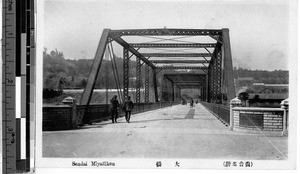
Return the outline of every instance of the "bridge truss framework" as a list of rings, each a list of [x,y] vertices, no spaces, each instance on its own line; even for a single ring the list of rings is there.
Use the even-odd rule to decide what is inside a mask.
[[[170,29],[165,28],[161,29],[142,29],[118,30],[104,29],[98,45],[91,71],[85,88],[80,101],[81,105],[89,106],[96,80],[100,70],[105,51],[110,43],[114,41],[123,47],[123,97],[128,98],[129,82],[129,62],[132,55],[136,56],[136,103],[140,102],[141,94],[140,89],[142,85],[141,79],[142,75],[141,66],[145,63],[145,98],[145,103],[149,102],[150,73],[152,76],[154,90],[155,102],[159,101],[156,76],[161,70],[174,69],[202,70],[203,73],[199,74],[199,81],[186,81],[186,78],[183,78],[179,81],[172,80],[171,75],[164,76],[161,88],[161,94],[166,93],[168,99],[174,100],[179,96],[180,89],[189,88],[198,88],[201,92],[201,99],[208,102],[218,103],[229,100],[235,97],[235,92],[233,78],[233,72],[229,33],[229,29],[225,28],[221,29]],[[208,36],[214,39],[217,43],[129,43],[125,41],[124,36]],[[204,48],[208,51],[205,53],[176,53],[172,52],[166,53],[144,53],[137,51],[141,48]],[[165,60],[151,60],[150,57],[163,57]],[[196,60],[188,60],[192,57],[200,58]],[[214,48],[212,53],[206,48]],[[192,66],[185,66],[185,64],[195,64]],[[171,88],[165,86],[170,82]],[[166,64],[168,65],[159,66],[156,64]],[[180,66],[174,66],[174,64],[180,64]],[[166,96],[162,95],[162,99]]]

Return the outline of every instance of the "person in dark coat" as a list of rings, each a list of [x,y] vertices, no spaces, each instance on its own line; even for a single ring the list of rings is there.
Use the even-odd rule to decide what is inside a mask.
[[[126,122],[130,123],[131,110],[134,108],[133,101],[132,103],[131,98],[132,97],[128,96],[127,100],[125,100],[123,107],[124,112],[125,110],[125,114]]]
[[[119,100],[118,102],[117,97],[115,94],[112,99],[110,101],[112,106],[111,109],[111,115],[112,123],[116,123],[115,122],[117,123],[118,114],[119,104]]]
[[[190,107],[193,108],[194,102],[192,98],[190,101]]]

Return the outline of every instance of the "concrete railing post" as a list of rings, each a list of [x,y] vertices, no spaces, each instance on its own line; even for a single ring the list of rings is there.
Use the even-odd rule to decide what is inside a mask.
[[[289,99],[286,99],[282,101],[281,104],[280,103],[282,109],[284,109],[283,118],[283,133],[285,133],[287,131],[288,119],[289,101]]]
[[[242,102],[241,99],[240,101],[237,97],[231,100],[230,101],[230,123],[229,130],[233,130],[234,120],[233,108],[235,107],[239,107],[242,106]]]

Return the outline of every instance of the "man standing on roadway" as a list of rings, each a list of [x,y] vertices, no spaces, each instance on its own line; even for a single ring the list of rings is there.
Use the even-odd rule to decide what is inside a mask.
[[[111,115],[112,123],[116,123],[114,122],[118,123],[117,122],[118,115],[119,103],[117,99],[117,95],[114,95],[112,99],[110,101],[112,105],[111,111]]]
[[[125,114],[126,122],[130,123],[131,110],[134,108],[133,101],[132,103],[131,98],[132,97],[128,96],[126,101],[124,102],[123,109],[125,112]]]

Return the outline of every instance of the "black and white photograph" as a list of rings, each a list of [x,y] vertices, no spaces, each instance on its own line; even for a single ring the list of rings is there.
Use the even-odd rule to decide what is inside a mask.
[[[249,0],[221,1],[190,1],[178,0],[174,1],[118,0],[114,1],[96,0],[44,0],[37,3],[37,103],[36,107],[37,132],[37,166],[50,167],[109,169],[119,168],[136,169],[203,169],[240,170],[263,169],[273,170],[280,169],[296,169],[296,105],[297,63],[297,42],[294,38],[297,33],[297,1],[276,0],[272,1]]]

